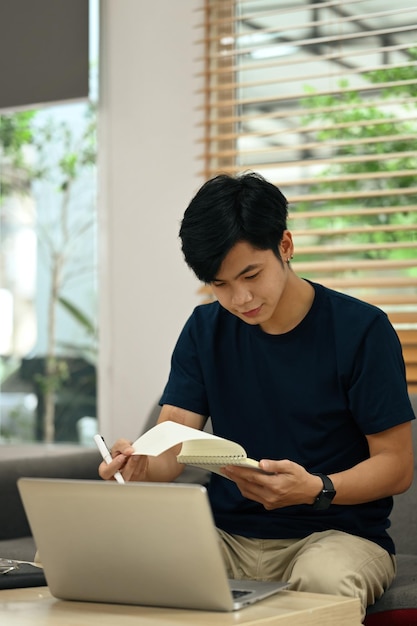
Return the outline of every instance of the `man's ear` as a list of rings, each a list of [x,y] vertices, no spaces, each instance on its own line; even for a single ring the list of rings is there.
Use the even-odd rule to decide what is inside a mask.
[[[285,230],[282,237],[279,248],[280,254],[283,261],[286,262],[292,258],[294,250],[294,246],[291,231]]]

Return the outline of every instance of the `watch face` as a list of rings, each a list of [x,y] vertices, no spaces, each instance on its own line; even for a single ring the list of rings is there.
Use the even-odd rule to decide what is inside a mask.
[[[316,510],[323,510],[327,509],[330,505],[336,494],[335,490],[328,490],[324,489],[319,495],[316,500],[313,506]]]
[[[321,494],[323,498],[327,501],[332,502],[332,501],[335,496],[335,491],[333,490],[323,490],[322,494]]]
[[[318,495],[312,507],[316,510],[323,510],[328,509],[336,494],[336,491],[330,478],[324,474],[318,473],[314,475],[321,477],[323,484],[323,489]]]

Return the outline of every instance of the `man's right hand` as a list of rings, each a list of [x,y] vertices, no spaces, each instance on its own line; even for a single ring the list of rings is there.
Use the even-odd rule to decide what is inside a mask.
[[[112,480],[117,471],[121,472],[125,482],[132,481],[143,482],[147,481],[170,482],[176,479],[183,470],[184,466],[177,462],[177,455],[181,446],[177,445],[155,457],[140,455],[133,455],[133,448],[130,441],[123,439],[118,439],[111,448],[110,453],[113,460],[109,464],[102,462],[99,467],[99,476],[106,480]],[[170,420],[198,429],[202,429],[206,419],[203,415],[196,414],[190,411],[169,405],[163,405],[158,422]]]
[[[113,460],[108,465],[104,460],[99,466],[98,471],[101,478],[105,480],[113,480],[116,472],[120,471],[125,481],[147,481],[148,457],[143,455],[133,455],[133,448],[128,440],[120,439],[115,442],[110,451]]]

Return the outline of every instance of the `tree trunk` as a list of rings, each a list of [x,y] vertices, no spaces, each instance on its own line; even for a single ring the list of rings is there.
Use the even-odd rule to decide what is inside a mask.
[[[56,313],[56,306],[59,288],[60,278],[60,257],[57,253],[52,260],[51,284],[50,289],[48,307],[47,348],[45,368],[44,414],[44,441],[51,444],[55,438],[55,394],[58,382],[57,378],[59,375],[55,351]]]

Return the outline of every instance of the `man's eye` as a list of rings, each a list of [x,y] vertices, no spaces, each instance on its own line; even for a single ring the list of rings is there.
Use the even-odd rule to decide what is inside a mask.
[[[248,275],[244,278],[247,280],[251,280],[256,278],[257,276],[258,278],[259,272],[256,273],[251,275]]]

